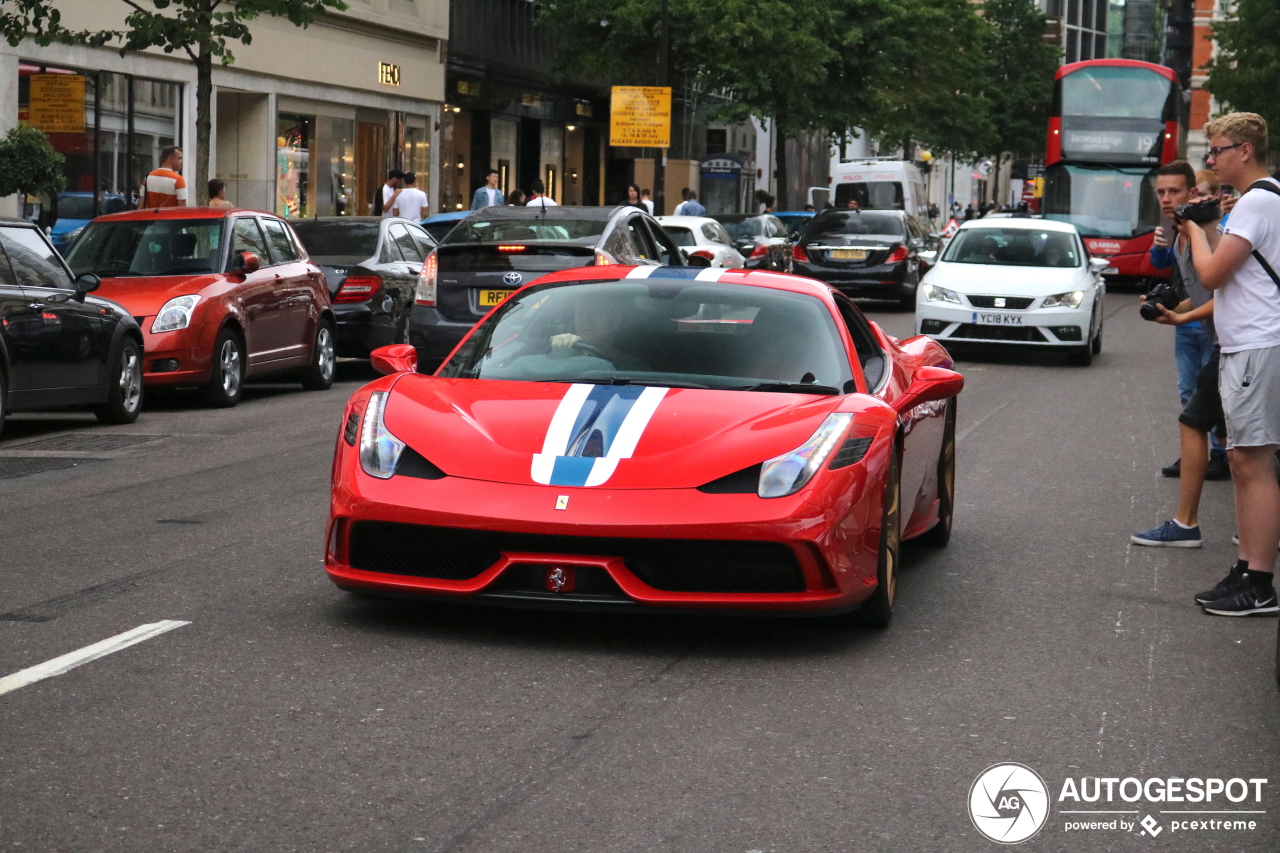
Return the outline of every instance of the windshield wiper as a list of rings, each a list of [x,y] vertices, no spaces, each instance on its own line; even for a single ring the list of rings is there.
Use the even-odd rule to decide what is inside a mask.
[[[794,393],[804,393],[824,395],[840,395],[840,390],[832,386],[807,383],[766,382],[753,385],[739,386],[733,390]]]
[[[554,382],[608,385],[619,386],[631,385],[637,386],[699,389],[710,389],[709,385],[677,381],[641,379],[614,376],[616,377],[601,377],[549,380]]]

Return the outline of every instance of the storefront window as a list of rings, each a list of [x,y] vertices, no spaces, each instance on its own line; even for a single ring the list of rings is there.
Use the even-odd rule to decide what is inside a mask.
[[[497,168],[500,173],[500,188],[508,195],[514,187],[515,177],[511,175],[510,164],[515,163],[517,159],[518,126],[516,121],[502,118],[491,119],[491,162],[489,168]],[[477,186],[484,180],[483,169],[478,174]]]
[[[329,213],[336,216],[351,215],[355,213],[354,195],[356,184],[355,138],[354,122],[347,119],[332,118],[323,120],[329,122],[330,129],[329,136],[330,143],[329,152]]]
[[[167,145],[181,144],[181,84],[105,72],[83,72],[26,61],[19,63],[19,120],[45,131],[54,147],[65,156],[66,188],[59,196],[59,205],[80,214],[114,212],[136,205],[139,189],[147,173],[159,166],[159,150]]]
[[[540,130],[540,146],[542,166],[542,178],[546,187],[546,193],[558,202],[562,202],[558,179],[564,155],[564,132],[560,126],[544,123]]]
[[[429,203],[431,198],[430,175],[430,145],[428,141],[426,128],[409,124],[404,129],[402,153],[403,171],[416,173],[416,188],[427,194]]]
[[[309,216],[314,207],[309,150],[314,133],[314,117],[282,114],[278,117],[277,132],[277,170],[276,213],[286,218],[303,218]]]

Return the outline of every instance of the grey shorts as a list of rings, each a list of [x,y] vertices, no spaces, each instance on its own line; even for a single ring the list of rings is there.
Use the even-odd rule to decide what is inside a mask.
[[[1219,387],[1226,424],[1227,448],[1280,445],[1280,346],[1221,354]]]

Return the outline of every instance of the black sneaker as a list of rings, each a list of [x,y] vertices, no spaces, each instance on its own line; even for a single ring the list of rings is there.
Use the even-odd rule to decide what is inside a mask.
[[[1280,614],[1280,606],[1274,586],[1260,587],[1253,583],[1241,584],[1237,589],[1218,599],[1203,605],[1204,612],[1222,616],[1266,616]]]
[[[1162,476],[1169,478],[1180,478],[1180,466],[1181,460],[1180,458],[1172,464],[1161,469]]]
[[[1212,589],[1194,595],[1195,603],[1203,605],[1217,601],[1233,592],[1247,582],[1245,577],[1247,570],[1238,563],[1233,565],[1228,574]]]
[[[1225,455],[1214,453],[1210,458],[1207,465],[1205,477],[1206,480],[1214,481],[1231,480],[1231,475],[1229,464]]]

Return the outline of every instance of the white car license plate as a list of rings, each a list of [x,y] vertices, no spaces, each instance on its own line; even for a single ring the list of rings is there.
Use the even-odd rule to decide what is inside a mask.
[[[1022,315],[1010,314],[986,313],[974,312],[972,322],[976,324],[991,325],[1023,325],[1023,319]]]
[[[1109,266],[1103,270],[1103,275],[1115,275],[1119,274],[1119,269],[1113,266]]]

